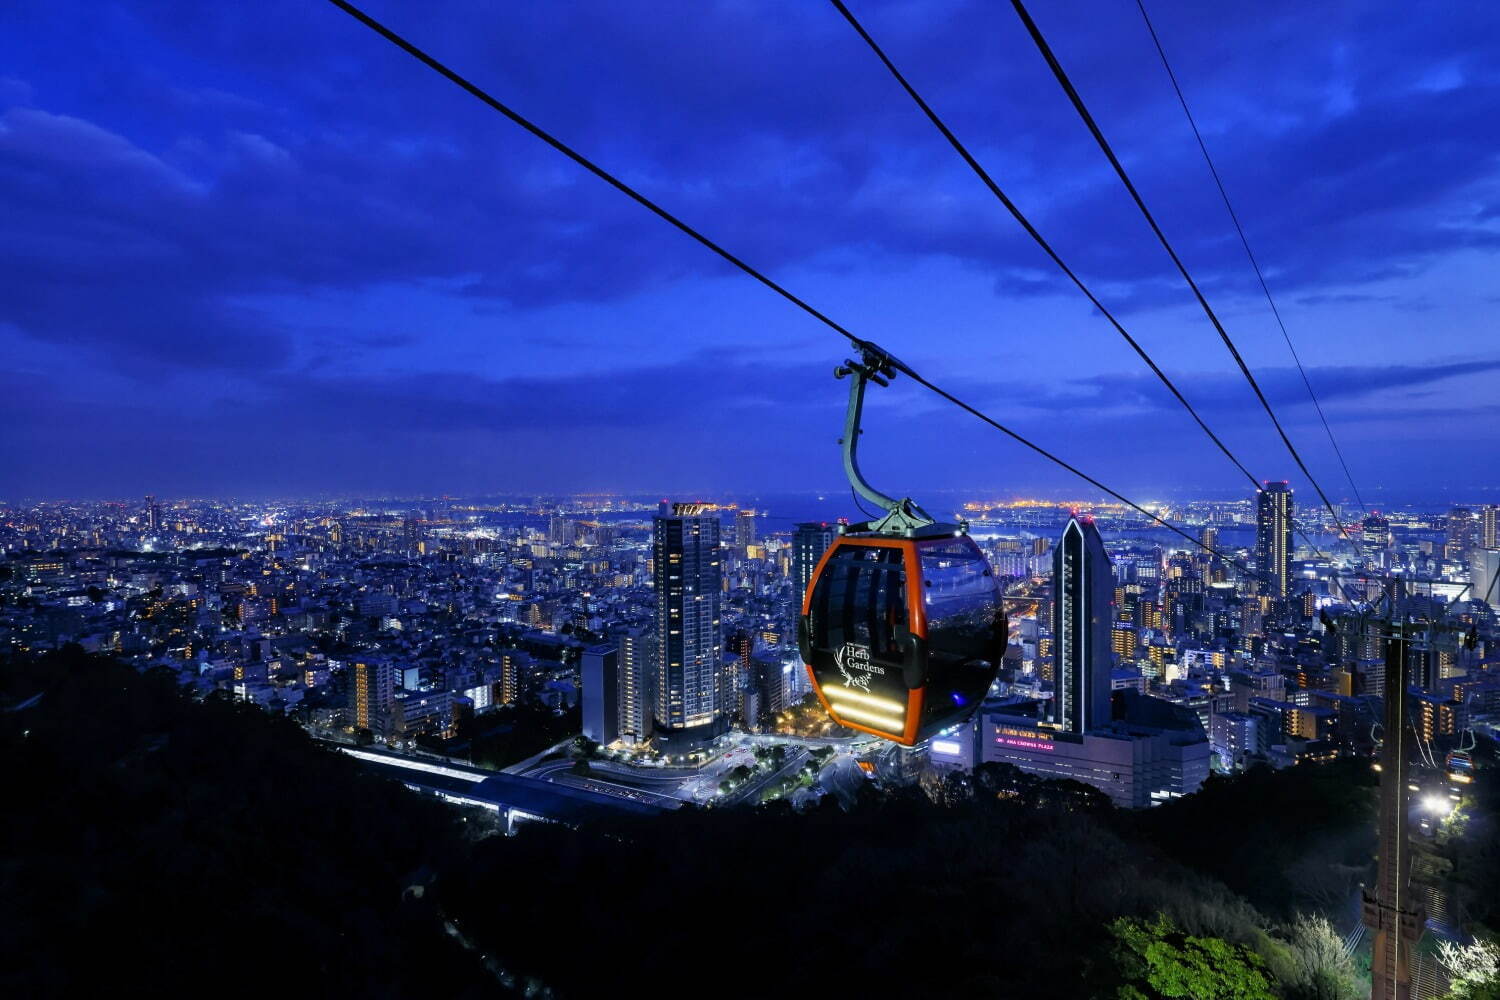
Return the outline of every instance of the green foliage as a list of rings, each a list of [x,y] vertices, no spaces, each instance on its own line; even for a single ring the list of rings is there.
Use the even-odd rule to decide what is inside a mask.
[[[1439,849],[1452,866],[1445,886],[1456,911],[1468,915],[1471,930],[1476,936],[1489,937],[1500,935],[1500,779],[1500,770],[1486,767],[1469,787],[1462,804],[1460,826],[1442,839]],[[1481,735],[1476,760],[1496,760],[1497,748],[1488,737]]]
[[[1368,986],[1360,983],[1351,957],[1345,955],[1342,940],[1327,919],[1318,915],[1300,914],[1287,929],[1288,946],[1294,963],[1286,977],[1289,1000],[1356,1000],[1368,992]]]
[[[9,764],[8,814],[0,836],[0,992],[5,996],[100,993],[126,976],[167,994],[197,991],[232,967],[245,990],[373,996],[475,995],[473,957],[441,930],[445,916],[497,967],[543,980],[561,996],[609,995],[621,989],[617,963],[577,961],[579,941],[619,941],[622,911],[631,927],[672,929],[632,934],[628,941],[632,981],[713,983],[716,995],[767,995],[765,977],[725,978],[726,953],[776,955],[776,984],[820,983],[838,969],[841,995],[1202,998],[1344,1000],[1323,987],[1332,929],[1292,924],[1283,942],[1266,936],[1266,919],[1213,876],[1243,887],[1253,875],[1273,883],[1246,889],[1261,897],[1288,890],[1274,865],[1318,852],[1320,824],[1327,824],[1339,858],[1371,789],[1357,774],[1311,767],[1214,783],[1201,807],[1191,797],[1143,814],[1113,809],[1090,787],[1038,782],[1002,768],[982,769],[937,805],[912,788],[883,793],[864,782],[849,812],[830,800],[800,815],[781,802],[756,810],[691,810],[574,831],[552,824],[523,827],[520,837],[467,842],[458,815],[311,743],[292,723],[223,699],[191,700],[166,672],[143,675],[78,653],[0,669],[0,705],[46,691],[37,708],[0,715],[0,749]],[[577,714],[510,705],[466,730],[477,759],[510,764],[576,734]],[[275,962],[245,963],[246,941],[277,943]],[[786,949],[789,920],[806,931],[806,947]],[[799,773],[770,790],[785,795],[807,778]],[[402,895],[413,881],[429,886],[419,901]],[[1485,879],[1481,861],[1467,856],[1469,874]],[[76,962],[79,942],[88,942],[91,962]],[[1098,989],[1080,993],[1080,968]]]
[[[1160,913],[1154,919],[1120,918],[1109,923],[1108,961],[1098,967],[1105,995],[1124,1000],[1163,1000],[1167,998],[1188,998],[1192,1000],[1277,1000],[1263,960],[1251,950],[1216,937],[1188,935]]]
[[[1477,940],[1466,946],[1446,941],[1438,942],[1436,958],[1448,974],[1450,981],[1449,1000],[1500,1000],[1500,947],[1491,941]]]
[[[775,982],[796,996],[838,971],[838,996],[1078,997],[1079,970],[1110,921],[1119,916],[1165,912],[1179,927],[1250,950],[1261,938],[1257,915],[1216,885],[1119,837],[1104,820],[1110,816],[1051,803],[1030,805],[988,797],[940,808],[914,789],[880,794],[864,783],[861,803],[847,812],[831,801],[800,814],[774,804],[761,809],[684,811],[657,818],[621,819],[605,827],[572,831],[553,825],[524,826],[516,838],[495,838],[476,845],[472,861],[439,882],[436,895],[478,943],[519,974],[537,974],[564,996],[604,996],[619,991],[618,967],[577,961],[578,939],[602,940],[619,931],[618,913],[602,906],[580,927],[577,900],[604,897],[627,901],[633,926],[671,929],[669,933],[637,933],[628,942],[632,974],[641,980],[712,983],[715,996],[765,996],[778,990],[762,976],[725,977],[725,954],[776,954]],[[805,932],[805,947],[784,948],[789,920]]]

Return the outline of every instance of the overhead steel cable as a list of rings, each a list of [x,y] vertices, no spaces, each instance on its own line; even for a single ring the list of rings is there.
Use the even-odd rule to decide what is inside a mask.
[[[872,348],[885,355],[885,351],[860,338],[816,308],[601,167],[346,0],[329,0],[330,3],[470,94],[716,254],[859,347]],[[925,378],[903,362],[887,355],[893,366],[930,391],[977,418],[1128,507],[1207,552],[1222,559],[1249,575],[1247,564],[1209,545],[1154,513]]]
[[[1270,419],[1284,445],[1302,473],[1312,485],[1344,538],[1349,541],[1349,535],[1336,510],[1291,441],[1256,379],[1220,320],[1157,222],[1063,68],[1021,0],[1012,0],[1013,5],[1034,42],[1067,96],[1110,163],[1148,224],[1190,288]]]
[[[1264,486],[1212,430],[1163,370],[1065,261],[896,66],[842,0],[830,0],[836,8],[940,133],[1016,221],[1108,321],[1187,411],[1224,455],[1236,466],[1257,491]],[[1298,528],[1298,533],[1314,552],[1331,560],[1302,529]]]
[[[436,72],[440,74],[597,177],[613,187],[739,269],[854,343],[861,343],[853,333],[763,273],[730,252],[638,191],[555,137],[363,11],[345,0],[328,1]]]
[[[1368,514],[1369,508],[1362,499],[1347,462],[1290,336],[1268,284],[1210,153],[1142,0],[1135,1],[1209,170],[1274,317],[1303,381],[1307,391],[1358,504]]]
[[[1072,269],[909,82],[844,3],[840,0],[830,1],[866,43],[887,69],[954,149],[1025,231],[1107,320],[1193,418],[1203,431],[1226,457],[1233,463],[1252,485],[1258,488],[1262,485],[1207,424],[1173,382],[1124,326]]]
[[[1209,546],[1180,528],[1125,497],[1059,457],[1034,444],[973,406],[934,384],[918,373],[904,366],[897,366],[912,379],[932,392],[1035,451],[1054,463],[1164,527],[1169,529],[1205,551],[1226,561],[1248,576],[1255,575],[1244,562],[1227,555],[1213,546]]]

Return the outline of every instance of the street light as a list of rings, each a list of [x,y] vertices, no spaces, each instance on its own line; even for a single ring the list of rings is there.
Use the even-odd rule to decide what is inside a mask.
[[[1451,803],[1444,797],[1436,795],[1429,795],[1423,799],[1423,805],[1426,810],[1439,817],[1447,815],[1451,811],[1452,807]]]

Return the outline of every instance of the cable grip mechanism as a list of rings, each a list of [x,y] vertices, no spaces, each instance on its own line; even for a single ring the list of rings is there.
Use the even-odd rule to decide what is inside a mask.
[[[899,371],[910,371],[904,364],[876,345],[867,341],[855,340],[859,353],[859,360],[848,359],[833,371],[836,379],[852,377],[843,436],[840,440],[845,473],[855,493],[886,511],[885,516],[860,527],[873,532],[911,537],[935,524],[935,520],[910,497],[896,499],[876,489],[865,479],[858,466],[857,451],[866,386],[870,382],[885,388]]]

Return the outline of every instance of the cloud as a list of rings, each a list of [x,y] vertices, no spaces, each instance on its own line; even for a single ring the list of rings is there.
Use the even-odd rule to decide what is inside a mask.
[[[718,302],[694,300],[728,265],[331,8],[284,0],[240,8],[182,2],[115,7],[93,20],[73,0],[21,0],[27,37],[0,37],[0,189],[0,327],[72,355],[68,375],[27,396],[40,411],[92,406],[119,373],[153,402],[138,439],[155,447],[184,384],[200,407],[169,430],[178,454],[215,464],[210,418],[250,420],[267,442],[340,440],[350,460],[285,462],[310,477],[355,474],[355,454],[388,470],[492,455],[497,426],[625,468],[649,469],[682,433],[714,455],[742,422],[800,455],[801,398],[828,395],[789,364],[745,366],[663,336],[624,371],[590,373],[590,349],[614,338],[604,306],[653,298],[666,319],[702,315],[708,341]],[[668,2],[646,17],[633,5],[449,3],[435,9],[389,0],[374,12],[733,250],[837,316],[860,310],[869,294],[910,280],[910,311],[889,321],[970,327],[1000,301],[1021,311],[1075,295],[829,8],[794,4],[769,17],[753,4]],[[1156,19],[1273,288],[1334,327],[1347,306],[1420,306],[1443,298],[1378,283],[1425,272],[1458,253],[1491,254],[1500,238],[1490,218],[1500,199],[1500,79],[1489,56],[1500,39],[1500,8],[1442,12],[1398,24],[1379,12],[1275,2],[1241,10],[1164,5]],[[871,1],[860,16],[970,147],[1113,308],[1192,304],[1005,5],[959,2],[913,5]],[[1259,291],[1131,5],[1067,2],[1049,7],[1042,25],[1192,270],[1225,316]],[[1175,405],[1148,375],[1100,373],[1109,362],[1081,349],[1061,382],[1052,369],[1011,386],[954,382],[966,394],[1041,423],[1064,411],[1078,424]],[[1309,372],[1323,399],[1360,404],[1380,387],[1435,385],[1459,362],[1407,363],[1409,343],[1388,335],[1361,349],[1362,367],[1321,366]],[[461,353],[445,326],[460,309],[511,337],[545,378],[503,378],[512,358],[497,350],[473,370],[431,375]],[[1255,403],[1233,372],[1185,377],[1188,394],[1233,413]],[[33,421],[11,429],[12,448],[41,460],[66,434]],[[1294,369],[1260,372],[1278,406],[1299,407],[1306,396]],[[579,476],[537,444],[526,453],[536,469]],[[977,279],[975,301],[952,301],[953,273]],[[371,308],[439,299],[454,312]],[[327,302],[352,303],[344,323]],[[768,476],[793,475],[765,456]]]
[[[1152,373],[1118,372],[1063,379],[1052,385],[958,381],[956,393],[988,401],[990,405],[1007,405],[1047,411],[1132,410],[1177,410],[1181,406]],[[1322,403],[1367,399],[1397,389],[1412,389],[1450,379],[1500,370],[1500,359],[1478,359],[1448,362],[1370,366],[1321,366],[1308,368],[1308,378]],[[1173,382],[1199,407],[1221,411],[1261,409],[1245,379],[1237,372],[1174,373]],[[1296,368],[1264,368],[1255,372],[1257,381],[1275,408],[1294,408],[1311,405],[1306,388]]]
[[[175,80],[170,92],[214,96],[178,104],[182,126],[225,161],[189,234],[227,293],[275,284],[356,286],[398,278],[477,274],[466,293],[523,307],[613,300],[687,276],[723,273],[724,264],[338,13],[273,3],[258,17],[171,3],[132,13],[172,67],[181,51],[204,50],[236,66],[255,93],[238,96],[214,81]],[[663,20],[611,4],[497,10],[470,3],[418,23],[399,7],[387,17],[496,92],[760,266],[775,270],[840,248],[901,258],[955,258],[990,273],[1002,295],[1064,289],[1063,280],[979,186],[832,11],[812,9],[771,19],[735,3],[686,7],[694,16]],[[1438,254],[1466,247],[1493,248],[1496,237],[1446,201],[1494,178],[1500,89],[1481,72],[1467,72],[1495,18],[1480,15],[1469,39],[1423,31],[1397,42],[1389,24],[1368,18],[1338,26],[1366,63],[1336,111],[1323,107],[1324,66],[1286,54],[1263,106],[1239,107],[1227,122],[1206,99],[1205,119],[1232,183],[1250,162],[1274,199],[1242,181],[1243,213],[1279,288],[1299,289],[1410,273]],[[1126,238],[1144,231],[1070,114],[1053,103],[1044,69],[1007,10],[958,3],[913,20],[898,7],[873,5],[866,18],[995,172],[1087,277],[1118,285],[1117,303],[1129,306],[1182,294],[1159,250]],[[1141,81],[1134,64],[1079,30],[1082,7],[1053,23],[1062,54],[1099,96],[1100,119],[1129,157],[1136,177],[1161,212],[1196,171],[1195,150],[1160,133],[1184,128],[1165,88]],[[1246,290],[1250,279],[1221,212],[1166,213],[1170,229],[1209,289]],[[119,158],[154,159],[114,131],[94,129],[112,153],[92,165],[94,185],[119,184]],[[1400,69],[1410,64],[1464,73],[1465,87],[1436,92]],[[1282,43],[1290,10],[1278,10],[1244,39],[1244,48]],[[1257,92],[1246,68],[1231,66],[1199,84],[1212,99],[1215,87]],[[989,33],[1010,59],[981,58],[974,40]],[[560,72],[588,45],[588,72]],[[1140,102],[1121,112],[1108,97],[1114,88]]]

